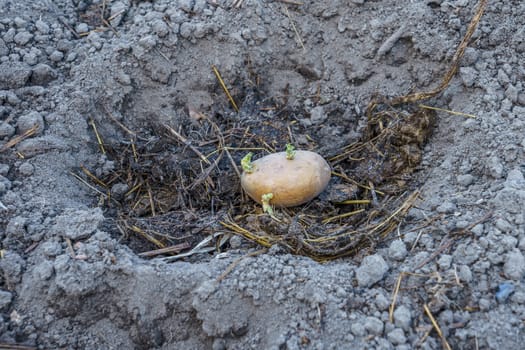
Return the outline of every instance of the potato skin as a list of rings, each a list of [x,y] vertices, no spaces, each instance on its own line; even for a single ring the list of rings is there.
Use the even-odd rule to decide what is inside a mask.
[[[253,162],[254,167],[254,171],[250,173],[244,172],[241,176],[241,184],[246,193],[256,202],[261,203],[261,195],[269,193],[273,193],[274,197],[269,204],[279,207],[291,207],[306,203],[321,193],[328,184],[331,176],[331,169],[325,159],[318,154],[310,151],[305,151],[297,150],[293,160],[286,159],[286,152],[279,152],[268,155]]]

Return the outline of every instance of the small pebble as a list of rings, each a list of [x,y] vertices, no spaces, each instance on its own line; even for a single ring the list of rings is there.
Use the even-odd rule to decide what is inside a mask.
[[[365,257],[356,272],[356,276],[358,283],[360,287],[368,287],[382,280],[389,268],[388,264],[385,261],[381,255],[376,254]]]
[[[371,317],[366,317],[366,319],[364,323],[364,328],[370,333],[376,335],[381,335],[383,332],[384,327],[384,323],[379,319],[375,317],[369,316]]]
[[[452,256],[447,254],[442,254],[438,260],[437,262],[439,267],[441,271],[445,271],[449,269],[451,265],[452,261]]]
[[[28,162],[25,162],[21,164],[18,169],[19,173],[25,176],[29,176],[33,174],[34,173],[34,169],[33,165]]]
[[[310,113],[310,121],[314,124],[320,124],[324,122],[327,118],[327,116],[322,106],[317,106],[312,109]]]
[[[397,328],[390,332],[389,332],[387,336],[389,341],[393,344],[396,345],[398,345],[406,343],[406,339],[407,340],[403,330],[399,328]]]
[[[49,25],[47,24],[43,21],[39,19],[35,22],[35,26],[40,33],[44,34],[48,34],[50,29]]]
[[[0,139],[7,138],[5,137],[10,137],[15,134],[15,129],[12,125],[7,122],[0,122]]]
[[[42,116],[39,112],[30,112],[30,113],[20,116],[17,121],[17,131],[19,135],[20,135],[31,129],[36,125],[37,127],[37,134],[41,134],[44,129],[44,120]]]
[[[463,174],[465,175],[461,175],[457,176],[457,181],[459,185],[466,187],[470,186],[475,180],[475,178],[473,175],[469,174]]]
[[[410,310],[405,306],[403,305],[399,305],[394,311],[394,324],[398,327],[402,328],[405,331],[409,331],[411,326],[412,319],[412,315]]]
[[[515,249],[508,253],[506,259],[505,263],[503,268],[505,276],[510,279],[518,281],[522,279],[525,275],[525,258],[519,249]]]
[[[398,239],[395,239],[390,245],[388,251],[389,255],[391,259],[399,261],[403,260],[406,256],[407,254],[407,250],[406,246],[404,242]]]
[[[476,81],[477,79],[478,73],[475,68],[469,67],[461,67],[459,70],[459,75],[461,79],[464,86],[467,87],[472,87]]]
[[[450,214],[454,213],[457,209],[457,206],[453,203],[449,201],[445,201],[435,209],[439,213]]]
[[[15,43],[22,46],[27,44],[33,37],[33,35],[28,32],[24,31],[22,31],[15,35],[13,39]]]
[[[49,59],[54,62],[59,62],[63,59],[64,55],[63,53],[57,50],[55,50],[49,55]]]
[[[89,30],[89,26],[85,23],[79,23],[76,27],[75,29],[77,33],[81,34],[83,33],[87,33]]]

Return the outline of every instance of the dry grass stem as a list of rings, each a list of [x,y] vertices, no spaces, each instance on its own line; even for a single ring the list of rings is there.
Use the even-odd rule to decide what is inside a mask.
[[[223,80],[220,73],[217,68],[217,67],[213,65],[212,68],[212,69],[218,80],[227,97],[232,105],[236,112],[239,112],[239,109],[233,98],[230,93],[229,90]]]
[[[106,154],[106,150],[105,150],[103,142],[101,137],[99,133],[98,132],[97,127],[93,119],[90,119],[89,123],[93,129],[101,152],[103,153],[101,154]]]
[[[432,324],[442,341],[443,345],[446,350],[452,350],[446,339],[443,334],[436,320],[432,314],[427,304],[423,305],[425,312],[431,321]]]
[[[287,6],[283,6],[284,10],[290,21],[290,24],[296,36],[298,44],[300,45],[304,52],[305,51],[306,51],[303,41],[292,18]]]
[[[38,129],[38,125],[34,125],[34,126],[26,131],[22,134],[15,137],[0,147],[0,152],[3,152],[13,147],[17,144],[26,139],[36,134],[36,133]]]

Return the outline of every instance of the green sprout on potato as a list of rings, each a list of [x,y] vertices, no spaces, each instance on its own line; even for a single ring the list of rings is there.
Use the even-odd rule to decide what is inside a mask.
[[[263,207],[263,211],[273,217],[274,216],[274,212],[272,207],[270,203],[271,199],[273,199],[274,196],[273,193],[265,193],[267,194],[263,194],[261,198],[261,202]]]
[[[292,144],[288,143],[287,142],[285,151],[286,153],[286,158],[289,160],[293,160],[295,156],[296,153],[295,148]]]
[[[241,166],[244,172],[248,173],[252,173],[254,170],[254,166],[251,161],[253,154],[254,153],[250,152],[244,156],[241,161]]]

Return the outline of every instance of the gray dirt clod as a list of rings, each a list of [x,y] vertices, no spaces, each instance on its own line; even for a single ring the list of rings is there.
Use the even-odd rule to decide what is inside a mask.
[[[376,317],[367,317],[364,322],[364,328],[371,334],[377,335],[381,335],[383,332],[384,327],[384,323],[379,319]]]
[[[510,279],[517,280],[521,280],[525,275],[525,258],[520,250],[516,249],[508,253],[505,261],[504,268],[503,266],[505,276]]]
[[[389,247],[388,252],[391,259],[400,261],[404,259],[405,258],[407,254],[407,250],[406,246],[404,242],[398,239],[394,239],[396,240],[393,240]]]
[[[399,328],[397,328],[387,334],[388,340],[394,345],[398,345],[405,344],[407,340],[403,330]]]
[[[30,77],[31,73],[30,66],[24,63],[20,62],[6,62],[0,64],[0,89],[10,89],[19,88],[25,86]]]
[[[389,268],[388,264],[385,261],[381,255],[375,254],[364,258],[360,266],[356,271],[356,276],[359,286],[364,287],[368,287],[382,280]]]
[[[401,305],[397,307],[396,308],[394,312],[394,322],[396,326],[404,330],[405,331],[409,331],[411,326],[412,320],[412,314],[410,310],[406,307],[407,306]]]
[[[36,135],[41,134],[44,129],[44,119],[41,114],[42,113],[36,112],[31,112],[27,114],[18,117],[17,122],[17,130],[18,134],[22,134],[36,126],[37,127],[36,131]]]
[[[104,219],[101,208],[95,208],[88,210],[68,210],[58,217],[57,216],[57,221],[54,227],[54,231],[59,235],[75,240],[87,238],[95,232],[100,224]]]

